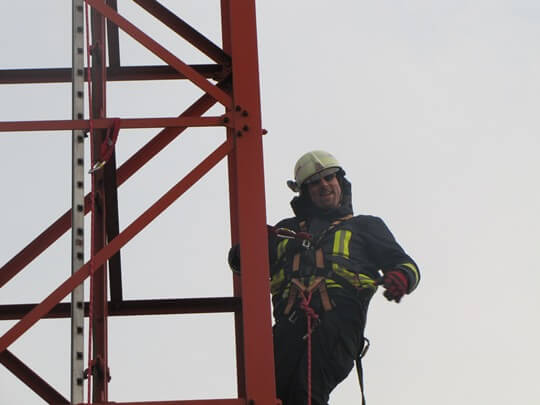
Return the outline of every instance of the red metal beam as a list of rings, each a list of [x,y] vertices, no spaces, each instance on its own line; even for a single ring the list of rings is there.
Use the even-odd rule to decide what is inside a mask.
[[[236,154],[234,149],[228,156],[229,205],[230,207],[230,217],[231,239],[233,245],[239,242],[238,231],[238,223],[237,218],[238,214],[237,193]],[[244,347],[243,336],[244,338],[242,313],[235,313],[234,317],[235,327],[236,370],[237,384],[237,396],[242,397],[246,397],[246,390],[245,381],[246,377],[244,363],[245,361],[243,347]],[[230,20],[228,5],[225,1],[221,1],[220,5],[221,11],[222,41],[224,49],[229,55],[231,51]],[[240,276],[233,273],[233,293],[235,297],[241,297],[241,283]],[[235,134],[234,128],[227,128],[227,138],[234,142]],[[229,108],[226,113],[232,113]]]
[[[233,61],[232,66],[234,110],[233,114],[235,145],[234,172],[236,191],[236,220],[242,267],[241,285],[245,382],[245,398],[259,405],[275,405],[277,401],[275,392],[273,348],[270,313],[270,295],[268,279],[269,270],[267,244],[261,119],[259,87],[255,1],[222,0],[222,12],[228,20],[226,30],[230,36],[229,42]]]
[[[114,148],[112,154],[104,168],[104,188],[106,197],[105,201],[106,205],[105,209],[107,217],[106,222],[106,230],[107,242],[113,239],[120,233],[119,224],[118,201],[118,191],[116,175],[116,154]],[[112,302],[121,302],[123,298],[123,293],[121,271],[121,259],[120,250],[109,259],[110,295]]]
[[[71,82],[71,68],[36,68],[32,69],[0,69],[0,84],[21,84],[44,83],[66,83]],[[107,77],[108,81],[130,81],[153,80],[168,80],[187,79],[184,75],[171,67],[166,65],[158,66],[126,66],[120,67],[112,66],[107,69]],[[222,78],[229,72],[221,66],[213,64],[201,64],[197,65],[190,65],[190,67],[204,77],[209,78],[218,79]],[[84,74],[85,82],[87,76]]]
[[[103,169],[92,173],[92,191],[91,245],[90,273],[91,277],[90,292],[92,298],[90,302],[92,334],[91,332],[93,354],[91,359],[99,362],[99,367],[92,374],[92,398],[94,402],[103,402],[108,401],[108,323],[107,302],[108,282],[106,261],[98,264],[92,258],[107,245],[106,232],[106,223],[108,214],[106,210],[108,196],[105,189],[105,173]],[[105,17],[92,8],[91,16],[92,51],[91,82],[91,103],[92,117],[96,119],[102,119],[106,117],[106,37],[105,33],[106,27]],[[92,140],[90,147],[93,151],[91,166],[102,160],[101,151],[101,145],[105,140],[107,133],[106,129],[95,128],[90,135]]]
[[[215,116],[213,117],[188,117],[166,118],[122,118],[120,122],[120,127],[124,129],[149,128],[161,128],[174,127],[178,128],[185,127],[204,127],[221,126],[225,125],[226,117],[222,116]],[[8,121],[0,122],[0,132],[48,131],[77,130],[88,130],[90,126],[89,120],[46,120],[44,121]],[[114,118],[98,118],[92,121],[94,129],[107,129],[112,127],[114,122]]]
[[[144,46],[154,54],[184,75],[193,83],[204,91],[212,96],[219,102],[225,106],[229,107],[233,104],[230,96],[208,81],[188,65],[183,62],[174,55],[135,26],[108,6],[101,0],[87,0],[90,5],[108,19],[115,23],[121,29]]]
[[[216,399],[194,400],[168,401],[159,401],[137,402],[116,402],[98,403],[94,403],[94,405],[255,405],[255,403],[247,403],[244,399],[238,398],[240,399]],[[85,404],[78,404],[81,405],[87,405]]]
[[[71,210],[69,210],[57,220],[3,266],[0,269],[0,288],[4,285],[26,266],[66,232],[69,228],[71,224]],[[122,184],[162,150],[184,131],[188,127],[181,127],[179,128],[166,128],[159,133],[127,160],[117,171],[117,181],[119,187]],[[206,94],[201,97],[184,112],[180,117],[184,117],[194,115],[202,115],[215,104],[215,100]],[[85,213],[89,212],[90,204],[90,199],[88,194],[85,199],[85,206],[77,208],[85,211]],[[228,78],[219,85],[226,89],[230,84]]]
[[[180,18],[158,2],[154,0],[133,0],[139,5],[170,28],[175,32],[210,58],[221,65],[230,66],[231,62],[230,56],[220,48]]]
[[[120,67],[120,58],[119,35],[119,30],[117,26],[111,22],[107,20],[107,29],[108,57],[109,65],[113,67]],[[117,11],[117,0],[107,0],[107,4],[114,10]]]
[[[167,299],[143,300],[124,300],[120,302],[109,301],[108,306],[108,310],[109,316],[128,316],[151,315],[191,314],[202,313],[228,313],[241,311],[241,300],[237,297],[213,297],[211,298]],[[0,320],[20,320],[39,304],[12,304],[10,305],[0,305]],[[68,303],[59,303],[52,308],[50,312],[43,316],[42,319],[53,319],[66,318],[70,317],[71,305]],[[88,303],[85,303],[85,316],[88,316]]]
[[[225,141],[212,153],[134,221],[113,240],[97,253],[94,257],[94,266],[98,267],[104,264],[110,257],[127,243],[168,207],[231,151],[232,147],[230,141]],[[47,298],[34,308],[0,338],[0,352],[6,349],[25,332],[48,313],[68,294],[85,279],[90,275],[90,262],[88,262],[50,294]]]
[[[50,404],[69,404],[70,402],[63,396],[46,382],[37,374],[9,351],[7,350],[0,352],[0,364],[3,365],[45,401]]]

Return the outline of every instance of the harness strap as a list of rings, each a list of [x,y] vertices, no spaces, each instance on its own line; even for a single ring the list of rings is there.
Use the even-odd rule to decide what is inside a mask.
[[[300,260],[300,253],[296,253],[293,258],[292,266],[292,270],[293,272],[297,272],[299,270]]]
[[[322,304],[324,311],[329,311],[333,308],[330,300],[326,286],[326,282],[324,281],[324,277],[320,276],[315,279],[321,279],[318,284],[318,288]],[[325,266],[323,253],[322,248],[318,248],[315,253],[315,260],[317,269],[324,269]]]
[[[329,297],[326,285],[327,284],[323,281],[324,282],[319,283],[318,288],[323,308],[326,311],[331,311],[333,307]]]
[[[361,362],[362,359],[366,354],[370,346],[370,340],[364,337],[364,343],[363,347],[361,351],[358,355],[355,362],[356,362],[356,366],[358,377],[362,399],[362,405],[366,405],[366,401],[365,396],[364,387],[363,370]]]
[[[298,291],[296,283],[294,283],[297,279],[292,279],[293,284],[291,285],[288,298],[287,304],[284,310],[284,315],[289,315],[295,302],[297,297]],[[292,269],[293,272],[298,272],[300,263],[300,253],[296,253],[293,258]]]
[[[322,248],[318,248],[315,253],[315,263],[317,268],[321,269],[325,267],[324,264],[324,257],[323,253]]]
[[[304,293],[311,294],[317,289],[320,293],[323,289],[326,296],[326,300],[329,304],[325,305],[323,296],[321,293],[321,300],[323,303],[323,307],[326,311],[332,309],[324,281],[324,277],[316,277],[310,284],[309,286],[305,286],[302,282],[295,278],[291,280],[291,286],[287,304],[284,310],[284,315],[289,315],[299,293],[304,297]]]
[[[291,286],[289,293],[287,304],[283,312],[284,314],[288,316],[289,315],[296,300],[298,291],[296,287],[292,285]]]

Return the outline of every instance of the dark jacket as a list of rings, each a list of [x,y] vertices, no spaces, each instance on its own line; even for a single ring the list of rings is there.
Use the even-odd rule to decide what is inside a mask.
[[[375,290],[382,273],[394,269],[401,269],[407,276],[409,283],[408,294],[415,289],[420,279],[418,268],[410,256],[406,254],[382,220],[374,216],[362,215],[352,216],[351,185],[343,176],[339,176],[342,193],[342,204],[336,209],[328,211],[319,210],[310,203],[307,191],[302,193],[290,202],[296,216],[282,220],[277,224],[275,228],[285,228],[298,232],[304,230],[312,235],[312,243],[306,248],[302,240],[292,239],[283,239],[271,234],[269,241],[269,248],[271,267],[271,287],[273,303],[275,308],[283,306],[282,302],[287,299],[292,277],[301,278],[304,284],[309,284],[310,277],[323,275],[325,279],[329,294],[354,296],[364,289]],[[315,252],[318,248],[322,249],[324,260],[324,271],[315,265]],[[293,274],[292,269],[292,260],[297,253],[301,254],[299,271]],[[305,228],[301,229],[301,222],[305,222]]]

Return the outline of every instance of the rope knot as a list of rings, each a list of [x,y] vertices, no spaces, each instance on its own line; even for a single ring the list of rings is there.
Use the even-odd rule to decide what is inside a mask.
[[[314,320],[318,320],[319,316],[312,307],[309,306],[310,299],[306,299],[304,296],[300,304],[300,308],[305,312],[307,317]],[[311,298],[311,297],[312,296],[308,297]]]

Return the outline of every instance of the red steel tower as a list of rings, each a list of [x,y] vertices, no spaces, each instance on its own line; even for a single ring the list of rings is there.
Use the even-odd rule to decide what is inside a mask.
[[[109,374],[107,321],[109,316],[232,312],[235,319],[238,396],[234,399],[184,400],[161,402],[135,402],[141,404],[276,405],[275,395],[268,279],[268,264],[262,152],[262,138],[255,8],[255,0],[220,0],[222,47],[218,46],[156,0],[132,0],[138,5],[214,62],[206,65],[189,65],[118,12],[117,0],[72,0],[73,67],[0,70],[0,84],[72,83],[72,120],[64,120],[0,122],[0,131],[72,131],[72,207],[0,268],[0,289],[63,234],[72,230],[72,274],[41,302],[0,305],[0,319],[17,321],[0,339],[0,363],[48,403],[60,404],[90,402],[96,404],[112,403],[108,395]],[[233,297],[130,300],[123,299],[120,252],[122,248],[212,168],[226,157],[228,165],[231,234],[233,242],[241,244],[242,277],[234,276]],[[226,140],[129,225],[120,231],[117,189],[179,135],[190,127],[222,127],[226,133]],[[174,117],[153,118],[107,117],[106,106],[108,81],[187,80],[205,92],[183,112]],[[57,391],[10,350],[11,345],[43,318],[72,318],[71,396]],[[115,146],[119,131],[126,128],[156,128],[160,132],[117,168]],[[144,66],[121,66],[120,61],[119,30],[132,37],[164,62],[160,65]],[[91,142],[92,191],[84,196],[84,145]],[[84,215],[91,213],[91,258],[84,259]],[[85,118],[83,107],[84,85],[89,85],[89,112]],[[83,400],[84,378],[92,379],[90,399]],[[84,317],[90,317],[90,338],[85,346],[84,337]],[[204,115],[215,105],[221,105],[226,113],[218,116]],[[91,363],[83,364],[84,346],[92,348]],[[90,280],[90,298],[85,302],[82,285]],[[85,39],[90,63],[85,67]],[[71,304],[60,302],[71,293]]]

